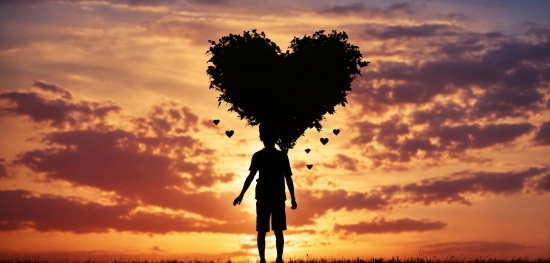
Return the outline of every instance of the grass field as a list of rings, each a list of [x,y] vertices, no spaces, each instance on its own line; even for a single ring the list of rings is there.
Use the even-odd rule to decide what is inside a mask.
[[[519,263],[525,262],[542,263],[550,263],[550,258],[515,258],[509,259],[487,258],[461,258],[449,257],[444,259],[410,258],[404,258],[394,257],[392,258],[352,258],[348,259],[344,258],[332,259],[322,258],[314,259],[310,258],[304,259],[292,259],[292,258],[285,260],[285,263],[440,263],[444,262],[455,263]],[[128,260],[119,260],[113,259],[108,261],[82,260],[73,261],[69,260],[57,260],[53,261],[24,259],[22,260],[0,260],[0,263],[258,263],[257,260],[242,259],[226,260],[201,260],[197,259],[191,260],[157,260],[159,261],[142,259]],[[269,263],[273,263],[275,261],[266,261]]]

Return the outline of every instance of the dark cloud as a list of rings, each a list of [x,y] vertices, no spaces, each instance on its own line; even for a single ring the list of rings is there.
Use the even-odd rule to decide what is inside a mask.
[[[34,97],[39,104],[18,104],[13,113],[32,116],[31,120],[39,122],[44,119],[66,124],[69,128],[43,134],[42,142],[47,148],[32,150],[19,154],[14,163],[28,168],[37,174],[43,174],[45,181],[64,181],[76,186],[90,186],[101,190],[115,192],[123,200],[139,201],[146,205],[152,205],[196,213],[209,218],[238,221],[250,216],[239,210],[224,211],[234,196],[210,191],[196,192],[198,189],[210,187],[216,184],[230,182],[236,176],[232,173],[218,173],[215,169],[216,160],[214,150],[204,147],[200,141],[190,134],[198,132],[200,120],[197,115],[188,108],[176,103],[167,103],[155,106],[147,117],[132,118],[125,129],[116,128],[103,122],[95,117],[97,113],[92,110],[81,111],[79,120],[68,121],[72,105],[94,105],[94,103],[78,103],[69,98],[62,98],[34,93],[17,92],[13,94]],[[36,86],[41,90],[66,97],[70,92],[53,85],[40,83]],[[58,105],[57,115],[50,114],[45,117],[36,117],[48,107],[42,105]],[[33,107],[33,111],[17,111]]]
[[[386,121],[381,123],[379,126],[380,129],[376,137],[376,141],[390,148],[397,148],[398,146],[397,139],[398,141],[398,136],[407,134],[409,131],[408,127],[406,124],[399,122],[399,116],[393,115],[391,120]]]
[[[154,134],[158,137],[164,137],[169,136],[172,134],[180,134],[187,133],[191,131],[198,131],[198,123],[199,119],[197,115],[188,108],[173,102],[159,105],[155,105],[147,118],[142,117],[140,118],[135,118],[133,121],[140,135]]]
[[[359,12],[363,10],[364,10],[364,8],[363,4],[359,3],[355,3],[347,5],[336,6],[329,8],[324,9],[320,11],[319,12],[319,13],[324,14],[337,14],[341,15],[342,14],[346,14],[354,12]]]
[[[100,2],[105,2],[113,4],[122,4],[132,6],[160,6],[174,4],[182,1],[178,0],[157,0],[153,1],[147,0],[106,0]],[[88,0],[4,0],[0,2],[1,3],[7,5],[33,5],[53,3],[63,3],[67,4],[76,3],[84,3],[84,4],[92,2]]]
[[[455,158],[463,158],[463,154],[470,149],[481,149],[514,142],[519,137],[527,134],[535,128],[531,123],[495,124],[482,125],[476,124],[466,125],[468,124],[451,125],[450,123],[458,122],[468,117],[454,104],[434,105],[433,110],[419,110],[411,114],[413,124],[406,124],[400,116],[394,115],[389,120],[376,124],[367,121],[355,123],[355,127],[360,133],[349,141],[363,150],[363,154],[367,156],[372,160],[375,167],[408,162],[414,159],[428,159],[437,160],[444,156],[449,156]],[[415,131],[410,128],[416,125],[420,125],[428,123],[428,127]],[[384,147],[372,148],[375,143]]]
[[[356,224],[336,224],[334,228],[335,231],[343,231],[348,233],[363,234],[399,233],[406,232],[420,232],[443,229],[448,224],[438,221],[433,221],[425,219],[423,220],[415,220],[407,218],[386,221],[385,219],[382,218],[376,219],[370,222],[360,222]]]
[[[48,84],[44,82],[39,81],[35,81],[33,86],[38,88],[44,91],[60,94],[62,98],[67,99],[72,99],[72,95],[68,90],[64,89],[52,84]]]
[[[345,190],[339,189],[337,190],[322,190],[318,191],[306,190],[301,190],[296,192],[296,197],[299,205],[299,209],[287,213],[288,222],[293,225],[299,226],[307,224],[313,224],[315,218],[319,217],[325,214],[330,210],[336,211],[337,210],[344,209],[349,211],[354,210],[359,210],[363,209],[368,210],[380,210],[384,208],[389,204],[385,196],[381,193],[375,193],[348,192]]]
[[[342,168],[342,169],[354,172],[357,171],[360,166],[360,163],[358,159],[342,154],[336,154],[335,159],[332,163],[324,164],[322,165],[324,166],[333,169],[338,168]]]
[[[199,4],[204,5],[225,5],[231,2],[231,0],[190,0],[190,2]]]
[[[534,141],[539,145],[550,145],[550,121],[546,121],[548,122],[544,122],[539,128],[533,140]]]
[[[375,129],[379,125],[366,121],[362,122],[358,122],[353,125],[358,129],[359,133],[359,135],[351,139],[350,143],[360,145],[372,142],[375,135],[376,134]]]
[[[4,158],[0,158],[0,178],[4,178],[8,177],[6,165],[5,167],[5,160]]]
[[[113,191],[125,198],[140,200],[147,204],[202,213],[206,216],[233,218],[243,217],[242,213],[221,213],[214,208],[226,202],[213,192],[205,192],[194,194],[185,194],[178,190],[166,189],[172,187],[177,187],[189,190],[204,187],[209,187],[217,183],[231,181],[235,174],[217,174],[213,167],[214,163],[211,150],[205,149],[199,141],[187,135],[159,136],[142,136],[120,129],[105,132],[101,131],[85,130],[49,133],[43,140],[50,148],[25,152],[18,157],[16,163],[27,167],[38,173],[44,173],[46,180],[63,180],[73,184],[95,187],[105,191]],[[209,157],[210,161],[200,161]]]
[[[117,205],[107,206],[54,196],[35,196],[25,191],[4,191],[2,211],[18,211],[0,219],[4,230],[31,228],[41,231],[101,232],[110,229],[139,232],[164,233],[175,231],[216,232],[232,233],[246,231],[254,221],[252,215],[230,206],[235,193],[217,193],[210,191],[196,191],[198,189],[232,181],[234,174],[218,174],[215,169],[214,150],[206,148],[191,134],[199,131],[201,121],[195,113],[188,108],[176,103],[167,103],[153,107],[149,116],[138,118],[132,118],[128,128],[122,129],[103,124],[82,129],[77,125],[44,134],[42,142],[46,147],[21,153],[14,164],[24,166],[39,174],[43,174],[46,181],[61,180],[76,186],[88,186],[115,193],[119,196]],[[289,223],[298,226],[313,224],[315,219],[331,211],[344,210],[378,210],[389,209],[398,204],[450,202],[468,203],[465,194],[515,194],[525,188],[524,181],[546,171],[540,167],[523,171],[502,173],[464,173],[445,178],[437,178],[403,186],[393,185],[380,187],[366,192],[349,192],[343,189],[314,191],[304,190],[296,192],[301,209],[288,213]],[[379,124],[365,123],[357,126],[366,133],[372,133],[356,140],[375,141],[390,149],[397,149],[411,156],[418,151],[433,151],[431,142],[421,138],[401,140],[400,137],[411,133],[410,127],[395,116],[390,120]],[[466,125],[468,132],[467,137],[472,147],[484,147],[510,141],[531,128],[527,125],[506,124],[499,126],[484,126]],[[49,84],[40,84],[35,87],[51,96],[33,92],[45,105],[60,100],[67,105],[76,104],[68,91]],[[193,213],[208,219],[218,219],[223,223],[214,223],[197,219],[141,212],[132,213],[137,203]],[[104,219],[91,222],[95,217],[72,224],[55,221],[53,216],[42,216],[51,210],[66,218],[81,218],[70,214],[75,211],[81,214],[94,213]],[[349,232],[353,229],[397,227],[407,221],[373,222],[347,226]],[[356,159],[343,155],[337,155],[334,165],[350,170],[357,170],[359,164]],[[43,212],[35,214],[31,212],[35,206],[43,207]],[[449,145],[457,145],[455,137],[449,136]],[[544,190],[545,178],[536,185]],[[505,135],[487,136],[497,130]],[[94,112],[82,112],[83,118],[89,115],[94,116]],[[422,224],[410,223],[420,230]],[[58,212],[64,207],[71,212]],[[16,207],[26,208],[19,212]]]
[[[531,123],[504,124],[493,124],[482,126],[477,124],[473,125],[445,126],[441,126],[427,132],[431,136],[435,136],[439,139],[440,147],[452,152],[461,152],[467,149],[479,149],[510,142],[514,140],[518,137],[527,133],[535,127]]]
[[[432,125],[437,126],[447,123],[457,123],[462,122],[469,119],[468,113],[459,105],[455,103],[451,103],[443,104],[436,104],[428,110],[419,110],[415,111],[411,114],[412,120],[412,124],[428,124]]]
[[[349,192],[343,189],[333,190],[301,190],[296,193],[300,209],[287,213],[290,224],[299,226],[313,224],[315,219],[324,215],[330,211],[335,211],[343,209],[348,211],[359,210],[367,210],[371,211],[389,209],[398,206],[413,204],[419,204],[430,205],[444,202],[471,205],[468,196],[475,195],[507,195],[520,193],[533,186],[526,181],[535,180],[534,188],[547,191],[549,187],[550,176],[540,177],[548,172],[548,167],[534,167],[519,171],[499,172],[476,172],[466,171],[446,176],[423,180],[416,183],[401,185],[385,185],[373,188],[364,192]],[[424,227],[442,228],[446,225],[438,221],[427,223],[423,221],[417,224],[406,220],[386,222],[374,222],[349,225],[348,232],[362,232],[358,229],[374,231],[385,229],[398,229],[402,227],[410,226],[410,232],[413,228],[419,231]],[[346,229],[342,224],[342,229]]]
[[[417,38],[455,35],[453,31],[453,26],[445,24],[425,24],[417,26],[380,26],[380,25],[369,27],[362,32],[369,38],[374,38],[382,40],[402,38]]]
[[[177,4],[177,3],[182,1],[178,0],[157,0],[153,1],[145,0],[109,0],[109,2],[116,4],[125,3],[132,6],[164,6]]]
[[[413,183],[402,186],[401,191],[406,196],[404,202],[431,204],[441,202],[456,202],[464,204],[472,204],[465,197],[466,194],[509,194],[518,193],[524,189],[526,180],[544,173],[548,172],[548,168],[538,168],[534,167],[521,171],[499,172],[465,172],[454,174],[448,177],[428,179],[424,180],[419,183]]]
[[[411,14],[413,13],[413,7],[409,3],[404,2],[400,3],[394,3],[388,6],[380,8],[378,7],[366,6],[361,3],[354,3],[346,5],[338,5],[320,10],[318,13],[321,14],[344,15],[354,13],[362,13],[367,14],[372,16],[389,15],[398,13]]]
[[[387,7],[386,10],[390,12],[397,11],[402,11],[410,13],[412,13],[411,8],[412,8],[410,4],[411,3],[404,2],[400,2],[402,3],[394,3]]]
[[[74,101],[71,94],[68,90],[60,88],[58,86],[37,81],[33,85],[43,92],[33,92],[21,91],[0,93],[0,114],[5,115],[27,116],[34,122],[44,122],[56,127],[74,126],[80,123],[89,122],[96,119],[102,119],[112,112],[118,112],[121,108],[109,101],[101,103],[82,101]]]
[[[107,232],[109,226],[112,226],[114,222],[119,221],[118,216],[129,213],[132,207],[128,205],[106,206],[91,203],[85,204],[57,197],[48,196],[44,198],[30,196],[30,192],[22,190],[8,191],[0,191],[0,206],[3,212],[0,215],[2,218],[1,230],[6,231],[20,229],[27,227],[31,227],[41,231],[71,231],[76,233],[95,232]]]
[[[88,203],[50,195],[40,196],[34,195],[30,192],[21,190],[14,191],[0,191],[0,206],[3,211],[0,215],[0,231],[6,231],[31,228],[41,232],[61,231],[66,232],[80,233],[107,232],[111,230],[163,234],[171,232],[208,232],[241,233],[253,228],[253,223],[242,223],[238,221],[227,223],[215,223],[192,218],[160,213],[132,212],[136,204],[103,205],[95,203]]]
[[[448,100],[455,112],[471,120],[496,120],[508,117],[525,117],[532,113],[543,110],[547,91],[543,88],[548,86],[549,79],[544,62],[550,57],[550,42],[542,29],[536,36],[536,40],[527,40],[514,36],[505,36],[499,32],[492,32],[485,34],[469,32],[461,28],[437,24],[425,24],[416,26],[398,26],[366,25],[366,31],[371,35],[364,40],[369,40],[373,37],[387,39],[388,45],[396,45],[395,49],[405,48],[411,51],[400,55],[408,58],[408,63],[383,60],[376,61],[377,68],[364,71],[363,76],[354,83],[354,90],[350,95],[350,99],[362,106],[365,112],[384,112],[390,107],[402,105],[425,105],[434,101],[435,97],[448,98],[459,98],[462,102],[473,101],[473,106],[461,104]],[[439,108],[448,106],[439,102]],[[409,38],[405,43],[399,38]],[[421,109],[426,112],[431,109]]]
[[[23,153],[19,156],[17,163],[28,167],[37,173],[45,173],[48,180],[64,180],[79,185],[93,186],[108,191],[115,191],[120,194],[134,196],[140,193],[145,193],[161,189],[169,185],[184,185],[184,180],[177,174],[177,170],[171,169],[171,158],[153,154],[153,149],[145,148],[144,152],[139,152],[139,141],[133,134],[120,130],[104,132],[85,130],[81,131],[57,132],[49,134],[44,138],[44,142],[53,147],[42,150],[35,150]],[[196,141],[188,136],[171,140],[175,149],[191,147]],[[155,148],[152,143],[146,144],[141,142],[151,148]],[[187,172],[195,172],[191,167]]]
[[[54,0],[47,1],[49,0],[3,0],[5,1],[0,1],[0,4],[7,5],[33,5],[42,3],[46,2],[50,2]]]
[[[503,172],[478,172],[466,171],[445,176],[428,179],[414,183],[402,185],[385,185],[376,187],[364,192],[350,192],[342,189],[332,190],[301,190],[296,192],[300,209],[287,213],[290,224],[299,226],[313,224],[315,219],[324,215],[330,211],[337,211],[343,209],[348,211],[359,210],[368,210],[372,211],[390,209],[396,206],[415,204],[430,205],[443,202],[470,205],[469,196],[476,195],[507,195],[516,194],[534,187],[540,190],[549,191],[550,176],[546,175],[549,169],[545,167],[533,167],[524,170]],[[374,222],[350,225],[349,232],[361,232],[356,229],[370,229],[374,231],[378,229],[405,227],[410,221],[404,220],[392,222]],[[441,222],[432,222],[428,224],[421,224],[426,222],[416,224],[411,222],[411,232],[413,226],[419,229],[423,227],[445,227]],[[535,180],[534,185],[527,181]]]
[[[536,184],[536,189],[544,191],[550,192],[550,174],[547,174],[539,179]]]

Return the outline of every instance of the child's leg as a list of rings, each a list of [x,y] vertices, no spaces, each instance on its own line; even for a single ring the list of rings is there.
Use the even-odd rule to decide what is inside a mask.
[[[275,231],[274,229],[274,233],[276,237],[276,242],[277,258],[277,262],[281,262],[284,248],[284,240],[283,231],[281,230]]]
[[[260,258],[260,260],[265,262],[265,240],[266,232],[264,232],[258,231],[257,238],[257,245]]]

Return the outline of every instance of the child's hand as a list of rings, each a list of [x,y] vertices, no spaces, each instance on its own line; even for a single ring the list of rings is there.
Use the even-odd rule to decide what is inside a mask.
[[[294,210],[297,208],[297,204],[295,199],[292,199],[291,202],[291,206],[292,204],[291,209]]]
[[[234,200],[233,204],[235,207],[238,203],[239,205],[242,201],[243,196],[241,195],[240,195]]]

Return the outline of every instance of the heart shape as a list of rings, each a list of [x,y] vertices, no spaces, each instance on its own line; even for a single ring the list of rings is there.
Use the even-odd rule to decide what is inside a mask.
[[[229,130],[225,132],[226,136],[230,138],[233,136],[234,132],[233,130]]]
[[[325,144],[328,143],[329,139],[327,138],[321,138],[320,140],[323,145],[327,145]]]
[[[219,119],[215,119],[214,121],[213,119],[213,123],[216,125],[219,125],[217,124],[221,121]]]
[[[310,151],[310,149],[308,148],[304,150],[306,151],[305,152],[308,154]]]
[[[290,42],[289,51],[284,52],[263,33],[252,29],[252,33],[245,31],[243,35],[230,34],[221,38],[218,43],[209,39],[211,46],[207,52],[211,57],[208,62],[213,63],[206,71],[210,78],[210,87],[222,93],[218,98],[218,107],[222,101],[230,105],[229,111],[234,111],[251,126],[269,122],[276,126],[279,139],[277,143],[281,150],[286,151],[294,146],[297,139],[303,135],[307,128],[316,128],[319,132],[322,127],[321,123],[326,113],[333,114],[337,105],[346,106],[346,96],[351,90],[351,83],[360,72],[360,68],[369,64],[361,60],[362,56],[357,47],[348,43],[347,33],[333,31],[327,34],[322,31],[315,32],[312,36],[296,37]]]
[[[340,132],[340,130],[338,129],[333,129],[333,133],[336,135],[338,135]]]
[[[307,164],[309,165],[306,165],[309,170],[314,166],[311,164]]]

